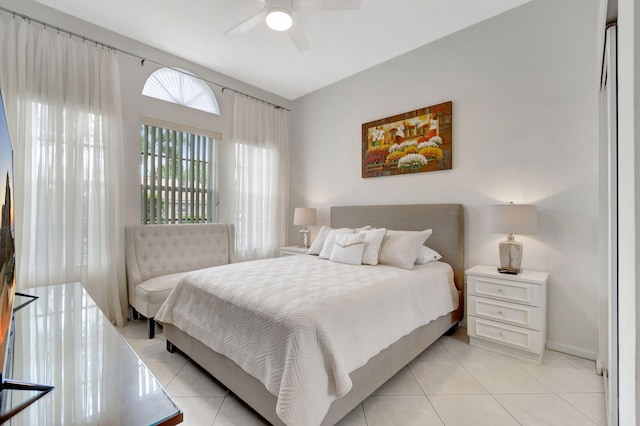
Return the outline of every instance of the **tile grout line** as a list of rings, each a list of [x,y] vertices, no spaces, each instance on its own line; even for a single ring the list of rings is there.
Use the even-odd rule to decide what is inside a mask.
[[[444,344],[442,345],[444,349],[459,363],[470,376],[474,378],[478,383],[487,393],[488,394],[492,395],[492,394],[480,380],[462,363],[452,352],[448,350]]]
[[[226,392],[223,398],[222,402],[215,415],[211,423],[211,426],[212,426],[216,423],[215,422],[219,416],[223,406],[229,394],[229,392]]]
[[[446,426],[446,424],[443,419],[441,415],[433,404],[431,400],[422,387],[422,386],[415,375],[410,366],[411,365],[407,364],[407,368],[414,379],[420,388],[427,401],[442,424],[442,425]]]
[[[452,353],[443,345],[443,346],[453,357],[485,390],[490,397],[515,421],[518,425],[523,426],[506,407],[502,404],[500,402],[492,392],[479,380],[477,376],[474,375],[472,371],[471,371]]]
[[[513,419],[518,425],[522,425],[508,409],[497,399],[495,395],[486,388],[472,372],[468,370],[466,366],[464,366],[452,352],[443,344],[444,349],[449,352],[452,357],[461,364],[470,375],[476,379],[480,384],[488,393],[495,402]],[[511,363],[516,365],[518,364],[510,360]],[[538,382],[538,379],[533,378]],[[545,386],[542,383],[540,384]],[[517,367],[521,368],[520,366]]]
[[[568,404],[573,408],[580,413],[589,420],[595,425],[598,426],[598,423],[594,420],[592,418],[577,407],[575,406],[569,401],[562,396],[562,394],[557,394],[558,397]],[[571,394],[573,393],[568,393]]]
[[[507,357],[511,363],[515,365],[519,368],[526,374],[541,385],[548,389],[552,393],[545,393],[541,394],[537,393],[491,393],[492,397],[513,417],[512,413],[499,401],[495,395],[554,395],[566,403],[573,408],[579,413],[590,421],[595,425],[597,425],[587,414],[583,412],[561,396],[561,394],[550,388],[522,366],[520,362],[515,362],[516,360]],[[578,371],[582,374],[593,380],[588,374],[586,374],[580,366],[574,364],[569,360],[557,355],[554,355],[557,360],[562,362],[572,369]],[[567,394],[594,394],[597,392],[564,392]],[[455,357],[455,355],[451,354]]]
[[[563,398],[561,393],[553,391],[554,395],[556,396],[573,408],[579,413],[581,414],[595,425],[598,424],[590,418],[587,414],[583,412],[577,407],[576,407],[564,398]],[[555,356],[564,362],[573,369],[578,370],[582,374],[593,380],[589,375],[582,371],[580,367],[575,365],[571,362],[561,356]],[[595,394],[595,392],[565,392],[565,394]],[[603,391],[604,394],[604,388]]]
[[[370,426],[369,425],[367,418],[366,411],[364,408],[364,401],[359,404],[359,405],[362,411],[366,426]]]
[[[511,412],[498,400],[494,394],[491,394],[491,396],[498,404],[498,405],[502,407],[517,424],[522,426],[522,423],[519,422]]]
[[[578,372],[585,377],[592,381],[596,382],[596,380],[591,377],[581,369],[575,366],[569,362],[561,358],[560,359],[567,365],[563,368],[570,368]],[[541,382],[540,380],[531,373],[528,372],[525,368],[520,366],[525,372],[532,376],[532,377],[550,390],[552,394],[559,396],[559,392],[550,388],[550,387]],[[602,392],[563,392],[561,393],[574,394],[585,394],[600,393],[604,393],[604,387]],[[540,366],[542,364],[537,364]]]
[[[517,367],[521,371],[541,386],[553,393],[554,392],[548,386],[543,383],[536,377],[530,373],[520,365],[513,359],[505,355],[501,355],[505,357],[510,364]],[[491,395],[500,394],[523,394],[518,392],[514,393],[515,392],[493,392],[488,389],[486,389]],[[471,370],[467,369],[467,370],[476,380],[482,384],[482,382]],[[467,367],[463,365],[465,368]]]

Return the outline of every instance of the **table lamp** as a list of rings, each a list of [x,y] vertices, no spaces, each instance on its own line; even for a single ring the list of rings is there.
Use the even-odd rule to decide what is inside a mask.
[[[295,208],[294,215],[294,225],[301,225],[304,227],[299,232],[299,247],[304,247],[308,248],[310,245],[310,233],[306,226],[312,226],[316,224],[316,209],[314,208],[302,207],[304,208]]]
[[[508,204],[491,206],[491,229],[493,232],[508,233],[507,240],[499,243],[500,266],[497,270],[502,273],[515,274],[519,273],[522,259],[523,245],[521,242],[515,241],[513,234],[533,234],[537,232],[537,214],[535,205],[529,205],[508,203]]]

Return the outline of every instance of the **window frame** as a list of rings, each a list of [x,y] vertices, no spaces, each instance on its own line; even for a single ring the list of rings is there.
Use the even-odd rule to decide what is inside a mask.
[[[192,136],[199,136],[210,139],[209,158],[207,158],[209,183],[207,204],[210,204],[210,213],[206,220],[192,220],[183,221],[181,217],[167,217],[162,221],[157,216],[147,217],[147,193],[148,187],[145,186],[145,153],[142,146],[140,146],[140,219],[142,224],[163,224],[186,223],[217,223],[219,219],[219,188],[220,166],[220,147],[223,137],[222,133],[148,117],[141,117],[139,126],[141,141],[144,136],[145,126],[181,133],[185,133]],[[175,210],[177,185],[170,186],[164,185],[159,191],[163,194],[167,194],[167,199],[172,201],[172,205]],[[150,186],[155,188],[153,181]],[[154,148],[154,155],[158,155]]]

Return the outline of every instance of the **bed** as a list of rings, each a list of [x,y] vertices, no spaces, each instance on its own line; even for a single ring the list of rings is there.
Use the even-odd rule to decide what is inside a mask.
[[[441,254],[442,259],[409,271],[383,265],[374,267],[344,265],[317,259],[313,256],[298,256],[226,266],[188,274],[169,297],[158,318],[163,322],[168,350],[179,349],[207,371],[272,424],[309,425],[334,424],[420,353],[463,318],[463,210],[461,204],[434,204],[429,205],[361,206],[339,206],[331,208],[331,228],[357,228],[366,224],[378,228],[413,231],[434,230],[425,244]],[[415,286],[412,280],[420,274],[442,275],[442,270],[456,283],[438,287],[443,296],[449,288],[449,298],[458,298],[450,309],[439,307],[440,313],[419,323],[415,313],[406,313],[400,298]],[[252,290],[248,282],[256,282],[259,276],[270,277],[270,269],[277,270],[287,283],[302,277],[301,283],[288,285],[266,278],[259,290]],[[243,337],[229,347],[220,346],[215,333],[207,331],[224,329]],[[314,291],[320,284],[312,279],[319,274],[346,278],[341,286],[328,279],[322,292]],[[375,318],[377,312],[382,312],[380,300],[393,309],[394,314],[379,314],[383,321],[371,326],[360,318]],[[192,325],[180,320],[180,309],[190,311],[205,324]],[[432,296],[415,293],[409,297],[418,308],[432,303]],[[258,313],[247,314],[251,296],[259,303],[270,297],[274,302],[262,305]],[[289,329],[284,327],[294,316],[305,325]],[[260,332],[249,335],[247,322],[253,322],[260,328]],[[207,286],[217,280],[217,294],[205,293]],[[358,298],[348,292],[350,287],[364,289]],[[222,304],[221,299],[238,301],[231,309]],[[239,277],[241,266],[249,278],[246,284]],[[293,313],[281,314],[283,306],[294,306]],[[349,350],[349,341],[358,342],[356,351]],[[320,327],[306,322],[322,318]],[[228,284],[238,278],[237,290]],[[343,306],[352,306],[353,314]],[[370,278],[373,270],[377,279]]]

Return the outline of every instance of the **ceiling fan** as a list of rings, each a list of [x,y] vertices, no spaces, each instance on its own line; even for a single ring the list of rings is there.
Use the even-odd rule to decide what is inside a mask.
[[[358,10],[360,7],[361,0],[258,0],[264,3],[264,7],[260,10],[229,29],[223,34],[231,39],[240,36],[264,21],[268,27],[276,31],[287,31],[290,37],[299,51],[306,51],[310,46],[303,32],[293,19],[293,13],[302,10]]]

